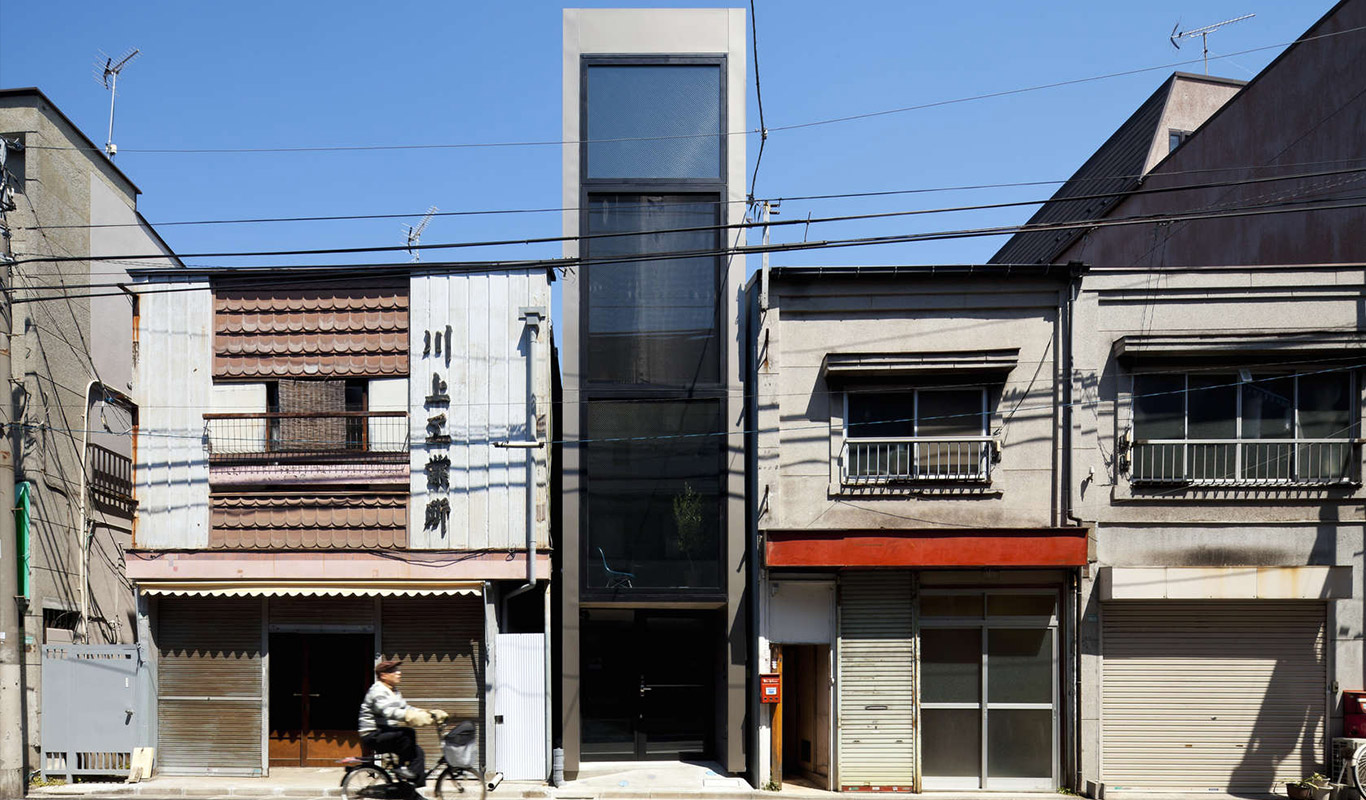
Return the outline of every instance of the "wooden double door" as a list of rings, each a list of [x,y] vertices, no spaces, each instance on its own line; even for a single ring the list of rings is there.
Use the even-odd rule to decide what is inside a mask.
[[[372,670],[375,639],[372,633],[301,633],[271,632],[269,642],[269,757],[271,766],[333,766],[338,758],[361,753],[357,730],[359,705],[373,679]]]

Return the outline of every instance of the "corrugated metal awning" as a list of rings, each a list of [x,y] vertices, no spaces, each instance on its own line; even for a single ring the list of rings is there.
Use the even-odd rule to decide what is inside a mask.
[[[210,596],[375,596],[481,594],[482,583],[467,581],[403,581],[393,582],[371,581],[145,581],[138,584],[140,593],[151,595]]]

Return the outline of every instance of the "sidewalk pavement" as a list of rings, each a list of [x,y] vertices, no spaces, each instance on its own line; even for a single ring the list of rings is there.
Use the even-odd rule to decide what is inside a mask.
[[[745,780],[725,775],[716,764],[676,762],[623,762],[585,765],[578,778],[557,788],[537,781],[503,781],[487,794],[489,798],[564,800],[632,800],[643,797],[652,800],[773,800],[775,793],[752,790]],[[49,800],[99,800],[103,798],[144,798],[148,800],[167,798],[339,798],[342,768],[273,768],[267,778],[208,776],[155,776],[139,783],[81,783],[31,788],[28,797]],[[790,797],[815,798],[833,793],[790,786],[782,795]],[[422,790],[423,797],[432,797],[432,783]]]
[[[488,796],[489,800],[713,800],[774,800],[783,796],[797,800],[834,800],[836,793],[786,784],[781,792],[753,790],[743,779],[727,776],[717,764],[684,762],[621,762],[586,764],[577,779],[555,788],[538,781],[502,781]],[[340,797],[341,768],[274,768],[266,778],[207,776],[155,776],[139,783],[84,783],[30,788],[29,797],[45,800],[101,800],[105,798],[160,800],[191,798],[198,800],[225,800],[229,798],[304,798],[320,800]],[[1034,793],[932,792],[914,796],[922,800],[1055,800],[1061,796],[1052,792]],[[1197,794],[1141,794],[1141,800],[1244,800],[1249,796],[1205,792]],[[432,798],[432,783],[422,790],[423,798]],[[1112,799],[1137,796],[1111,792]]]

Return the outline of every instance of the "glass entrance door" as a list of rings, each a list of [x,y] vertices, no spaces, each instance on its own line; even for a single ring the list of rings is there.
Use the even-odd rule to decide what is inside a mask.
[[[582,759],[586,761],[623,760],[678,760],[710,757],[716,705],[713,676],[718,668],[719,637],[715,613],[593,608],[586,610],[580,637],[582,680]]]
[[[1055,789],[1057,778],[1057,702],[1058,694],[1056,593],[978,592],[926,593],[921,596],[921,729],[922,777],[924,789],[977,789],[1018,791]]]

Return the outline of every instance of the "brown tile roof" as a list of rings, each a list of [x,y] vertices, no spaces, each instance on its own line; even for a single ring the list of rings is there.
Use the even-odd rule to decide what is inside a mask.
[[[215,292],[214,378],[348,377],[400,377],[408,375],[408,285],[406,280],[387,279],[329,284],[273,285],[264,289],[217,288]]]
[[[334,494],[300,495],[281,494],[221,495],[211,497],[211,525],[208,549],[398,549],[407,547],[407,495],[353,494]]]

